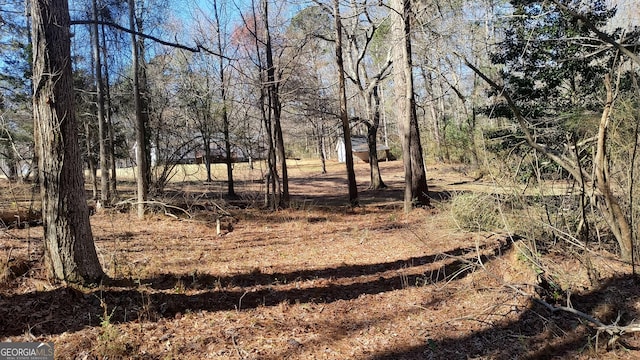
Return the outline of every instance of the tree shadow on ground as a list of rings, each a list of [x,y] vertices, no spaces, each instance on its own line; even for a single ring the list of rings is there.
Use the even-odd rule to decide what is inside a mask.
[[[595,348],[597,331],[585,321],[567,312],[550,312],[537,302],[530,300],[526,309],[514,320],[496,324],[486,330],[478,331],[466,336],[440,339],[425,338],[422,346],[396,350],[372,356],[368,360],[459,359],[481,358],[494,359],[563,359],[580,354],[601,357],[608,357],[606,346],[609,337],[605,334],[600,334],[599,341],[600,346],[597,353]],[[583,294],[570,296],[573,308],[588,314],[593,314],[605,324],[612,324],[620,313],[619,325],[625,325],[640,317],[639,309],[634,306],[640,299],[640,289],[631,274],[607,279],[598,288]],[[626,351],[639,350],[635,347],[640,341],[640,335],[629,334],[624,339],[628,349],[612,349],[631,355]]]
[[[184,275],[164,274],[138,283],[157,290],[165,290],[175,288],[178,283],[187,288],[201,289],[209,283],[224,288],[237,286],[244,287],[251,287],[261,285],[268,285],[277,283],[298,282],[321,279],[328,279],[332,280],[344,278],[355,278],[363,276],[416,267],[441,261],[446,258],[465,257],[463,255],[476,256],[478,250],[483,251],[487,250],[493,253],[489,256],[497,256],[505,251],[512,245],[512,241],[503,241],[497,247],[493,244],[484,244],[477,247],[459,248],[443,253],[432,255],[428,255],[383,263],[358,265],[346,265],[329,268],[294,271],[285,273],[281,272],[275,273],[264,273],[257,271],[249,273],[226,276],[216,276],[208,274]],[[468,263],[458,258],[445,267],[441,268],[441,274],[432,276],[434,281],[440,281],[453,271],[446,271]],[[126,279],[114,281],[114,285],[128,287],[137,285]],[[487,255],[482,259],[489,259]]]
[[[352,207],[349,202],[347,184],[343,175],[325,175],[315,177],[293,178],[288,179],[291,189],[291,207],[298,209],[312,209],[334,214],[341,212],[347,214]],[[182,182],[184,186],[167,188],[163,191],[160,203],[165,202],[169,205],[188,211],[197,211],[206,209],[202,202],[212,202],[223,201],[232,208],[244,209],[263,206],[264,194],[251,190],[247,185],[254,184],[256,181],[236,181],[238,192],[243,194],[237,198],[229,199],[223,189],[227,181],[217,180],[210,183],[210,191],[203,191],[194,187],[203,185],[201,182]],[[358,186],[358,195],[359,205],[373,206],[385,208],[401,209],[404,196],[404,185],[402,181],[389,181],[386,188],[380,189],[368,189],[368,182],[360,182]],[[430,185],[428,196],[434,201],[448,201],[451,197],[451,192],[441,187]],[[315,190],[311,193],[307,193],[296,191],[294,186],[311,187]],[[178,211],[172,214],[181,217],[186,214]]]
[[[39,335],[78,331],[87,326],[98,326],[104,313],[110,314],[110,322],[117,323],[140,320],[154,321],[163,318],[173,318],[177,314],[189,311],[207,311],[246,310],[266,306],[275,306],[282,303],[329,303],[341,300],[351,300],[367,294],[376,294],[399,289],[444,281],[453,275],[457,278],[462,278],[474,271],[474,266],[469,266],[478,256],[475,248],[461,249],[444,254],[432,255],[377,264],[342,266],[334,268],[271,274],[253,273],[219,277],[207,274],[188,276],[167,274],[156,278],[136,280],[113,280],[110,284],[91,291],[83,291],[68,287],[61,287],[54,290],[0,297],[0,337],[28,334]],[[488,262],[501,254],[510,246],[512,242],[505,242],[494,248],[487,248],[481,260]],[[310,281],[310,286],[302,287],[291,286],[281,287],[277,281],[284,278],[301,281]],[[444,259],[425,274],[419,267]],[[196,294],[187,294],[187,289],[195,290]],[[327,281],[315,282],[319,278]]]

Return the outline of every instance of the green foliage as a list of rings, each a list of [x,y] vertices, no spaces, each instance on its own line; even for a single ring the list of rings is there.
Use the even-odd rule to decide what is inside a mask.
[[[100,326],[101,324],[100,333],[97,339],[97,351],[104,357],[117,357],[115,358],[123,357],[129,353],[129,348],[126,337],[119,331],[117,327],[112,324],[111,319],[115,311],[115,307],[110,314],[108,313],[106,304],[101,298],[101,306],[103,309],[103,315],[100,317],[101,321]]]
[[[523,115],[529,120],[537,141],[560,151],[567,143],[593,135],[598,126],[593,117],[602,109],[601,97],[603,90],[602,81],[620,55],[609,47],[602,47],[602,42],[581,22],[559,10],[554,4],[548,2],[512,0],[513,16],[509,18],[503,40],[499,45],[497,51],[491,55],[491,61],[501,69],[501,75],[508,90]],[[616,12],[608,8],[603,0],[590,0],[581,5],[581,11],[596,27],[603,28]],[[494,117],[513,118],[512,114],[506,103],[501,103],[485,110]],[[615,30],[609,34],[615,39],[621,30]],[[510,148],[514,143],[503,142],[503,148]],[[492,95],[499,95],[494,91]]]
[[[492,55],[492,63],[503,66],[502,75],[512,92],[516,94],[517,103],[528,117],[535,118],[558,114],[566,109],[596,109],[601,106],[596,97],[601,88],[602,77],[609,69],[616,56],[613,50],[602,51],[595,55],[590,53],[602,43],[594,38],[586,26],[572,17],[563,13],[553,5],[546,2],[513,0],[514,15],[509,21],[504,40],[500,45],[500,50]],[[614,15],[615,11],[608,9],[602,0],[592,0],[585,4],[589,10],[584,14],[597,26],[602,26]]]
[[[319,37],[327,39],[333,38],[334,27],[333,24],[333,20],[328,13],[319,6],[310,6],[303,9],[293,16],[290,23],[289,31],[294,33],[303,34],[313,37]]]
[[[371,41],[370,50],[371,55],[374,60],[375,64],[381,64],[385,62],[390,44],[391,28],[391,18],[387,18],[379,24],[374,33]]]
[[[466,124],[461,126],[447,126],[444,133],[446,141],[448,160],[461,163],[471,163],[474,157],[473,153],[474,141],[472,137],[473,133]]]

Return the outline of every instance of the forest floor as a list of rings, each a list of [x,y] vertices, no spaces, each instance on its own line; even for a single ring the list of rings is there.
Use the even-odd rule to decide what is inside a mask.
[[[292,161],[289,170],[293,209],[271,212],[258,209],[261,172],[237,165],[237,188],[242,200],[226,201],[219,193],[225,189],[221,182],[205,183],[184,178],[170,184],[168,194],[144,220],[138,220],[133,212],[121,212],[109,209],[98,211],[91,219],[97,250],[104,270],[113,281],[89,289],[53,283],[44,275],[40,226],[0,228],[0,341],[39,341],[55,343],[56,358],[63,359],[388,359],[533,359],[537,358],[614,359],[640,359],[640,337],[630,332],[608,347],[611,337],[577,315],[564,311],[551,312],[534,299],[542,284],[539,269],[551,271],[563,288],[542,297],[550,304],[568,306],[610,324],[624,325],[640,317],[640,287],[635,284],[630,267],[616,260],[616,255],[600,247],[584,253],[561,242],[530,259],[526,241],[505,232],[466,232],[457,228],[449,210],[451,195],[463,192],[498,192],[491,181],[450,165],[429,166],[427,171],[434,207],[405,214],[402,209],[403,167],[399,161],[381,163],[383,177],[389,188],[378,191],[368,190],[368,164],[356,163],[362,207],[347,207],[346,175],[342,164],[330,163],[328,174],[320,175],[318,162]],[[0,181],[3,211],[32,198],[31,190]],[[170,203],[185,209],[164,208],[160,203]],[[216,232],[216,218],[221,218],[221,235]]]

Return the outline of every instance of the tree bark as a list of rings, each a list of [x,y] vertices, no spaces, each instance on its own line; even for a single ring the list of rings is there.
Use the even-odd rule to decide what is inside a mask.
[[[258,22],[253,20],[252,24],[246,23],[247,29],[252,33],[255,47],[258,72],[259,88],[259,98],[260,112],[266,135],[265,138],[267,142],[267,158],[268,172],[265,178],[265,192],[264,205],[266,208],[275,209],[279,202],[278,198],[280,189],[278,178],[275,149],[272,133],[271,106],[270,102],[271,98],[268,93],[268,85],[265,80],[265,69],[263,63],[261,46],[264,42],[258,36]],[[251,0],[253,19],[257,19],[256,4],[256,0]],[[248,27],[253,25],[253,29]]]
[[[282,174],[281,191],[281,195],[279,201],[279,206],[285,208],[289,206],[288,176],[285,151],[281,125],[281,112],[282,106],[279,97],[279,85],[275,75],[275,67],[273,61],[272,44],[269,25],[268,0],[263,0],[265,36],[266,43],[265,49],[267,72],[268,91],[270,99],[270,110],[273,115],[273,136],[277,154],[277,159],[280,163],[280,169]]]
[[[44,231],[45,262],[48,273],[54,278],[73,283],[94,283],[104,276],[96,251],[89,219],[89,210],[87,206],[74,103],[70,47],[70,20],[67,0],[33,0],[31,4],[33,56],[33,74],[34,88],[33,103],[36,139]]]
[[[437,101],[433,89],[433,79],[430,72],[423,67],[422,68],[422,72],[425,83],[424,85],[426,92],[432,98],[428,102],[428,106],[430,114],[432,120],[433,134],[433,139],[435,143],[435,148],[434,150],[435,156],[438,161],[444,161],[442,146],[442,138],[440,132],[440,123],[438,114],[435,103]]]
[[[129,0],[129,23],[131,30],[132,53],[133,91],[136,121],[136,156],[137,206],[137,214],[139,219],[144,218],[145,208],[145,203],[147,199],[149,188],[149,175],[146,152],[145,149],[147,144],[145,116],[143,115],[142,102],[140,91],[139,66],[139,56],[137,40],[135,33],[135,0]]]
[[[229,116],[227,108],[227,92],[225,75],[224,58],[218,55],[219,65],[220,93],[222,102],[222,108],[223,132],[225,144],[227,176],[227,196],[230,198],[236,198],[237,196],[234,189],[233,164],[231,145]],[[222,29],[220,18],[220,14],[218,13],[217,0],[213,0],[213,6],[214,14],[217,30],[217,39],[218,51],[221,56],[223,54],[222,37],[221,33]]]
[[[112,200],[117,197],[117,173],[115,147],[115,132],[113,123],[112,112],[109,75],[108,56],[108,51],[104,26],[103,24],[101,28],[103,57],[104,65],[104,93],[105,97],[107,130],[108,134],[107,149],[109,161],[109,167],[111,171],[111,175],[109,178],[109,192]]]
[[[344,64],[342,50],[342,28],[339,4],[339,0],[334,0],[334,15],[336,38],[335,45],[336,57],[336,61],[338,68],[339,88],[340,110],[340,115],[342,126],[345,149],[346,164],[348,179],[348,184],[349,202],[351,206],[358,206],[359,204],[356,179],[355,176],[350,127],[347,110],[346,88],[344,70]]]
[[[417,115],[413,82],[411,47],[411,0],[393,0],[391,6],[400,17],[393,23],[392,30],[395,39],[399,41],[400,47],[395,54],[394,68],[397,97],[399,103],[397,107],[398,117],[402,120],[399,125],[402,135],[403,159],[405,170],[405,187],[404,208],[405,212],[410,212],[414,205],[428,206],[430,204],[422,151],[420,136],[417,119]]]
[[[208,183],[212,182],[211,159],[211,143],[209,134],[204,134],[203,132],[203,139],[204,155],[203,162],[205,166],[206,174],[207,179],[206,180]]]
[[[324,119],[320,118],[316,126],[317,138],[317,144],[318,148],[319,156],[321,160],[321,174],[327,174],[326,163],[326,156],[325,139],[324,132],[325,134],[324,125]]]
[[[97,0],[92,0],[92,18],[94,22],[91,26],[92,51],[94,59],[95,69],[95,79],[97,98],[98,139],[99,145],[99,161],[101,178],[100,189],[100,198],[105,206],[110,202],[109,184],[109,173],[108,168],[106,131],[105,116],[104,84],[102,74],[102,65],[100,51],[100,47],[98,27],[97,23],[98,19]]]
[[[90,125],[88,121],[84,121],[85,137],[86,153],[87,151],[86,159],[87,165],[89,172],[90,183],[92,192],[92,199],[95,200],[98,198],[97,168],[95,157],[93,151],[93,142],[91,132]]]
[[[377,136],[380,123],[380,98],[378,92],[378,87],[377,85],[372,88],[371,96],[368,98],[369,104],[373,99],[373,104],[368,106],[371,110],[370,111],[372,118],[372,123],[367,128],[368,132],[367,134],[368,138],[370,171],[370,189],[377,190],[387,188],[381,177],[379,166],[379,161],[377,153]]]

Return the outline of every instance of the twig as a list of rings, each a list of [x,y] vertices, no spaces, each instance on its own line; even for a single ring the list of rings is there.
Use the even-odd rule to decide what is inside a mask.
[[[215,202],[213,202],[213,205],[217,208],[223,213],[228,216],[231,216],[231,214]]]
[[[232,342],[237,353],[240,359],[244,359],[244,357],[242,354],[236,339],[235,337],[235,333],[232,333],[231,335],[232,339]]]
[[[243,298],[250,292],[248,291],[249,290],[245,291],[242,295],[239,300],[238,307],[237,311],[241,311],[241,305]]]

